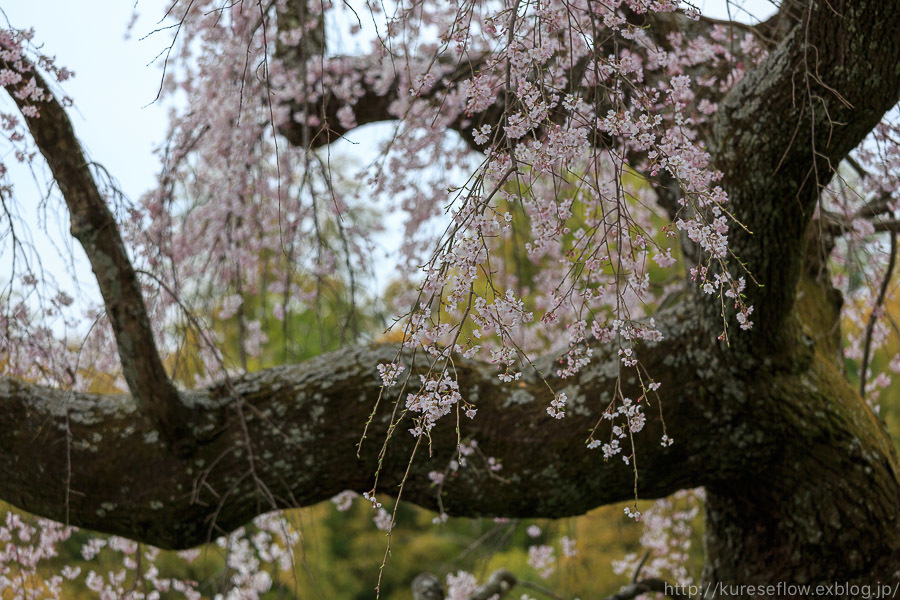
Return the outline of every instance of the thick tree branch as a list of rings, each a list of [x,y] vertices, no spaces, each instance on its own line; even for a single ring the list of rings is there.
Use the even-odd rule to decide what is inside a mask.
[[[784,321],[791,313],[807,231],[821,187],[828,182],[840,161],[859,144],[900,97],[900,12],[895,2],[847,0],[836,2],[812,2],[778,46],[725,96],[714,119],[712,149],[716,165],[725,175],[724,181],[735,217],[747,228],[733,227],[730,246],[756,281],[764,286],[748,291],[749,301],[755,306],[755,334],[739,337],[763,351],[784,340]]]
[[[191,415],[181,452],[161,448],[154,430],[146,430],[132,397],[90,395],[54,390],[15,380],[0,380],[0,498],[36,514],[170,548],[190,547],[242,525],[254,516],[273,509],[314,504],[347,489],[371,491],[392,409],[391,397],[383,398],[357,458],[357,443],[381,388],[375,365],[395,359],[395,346],[344,349],[303,363],[250,374],[232,383],[182,395]],[[644,366],[662,383],[667,431],[677,432],[674,446],[661,447],[662,429],[655,397],[646,409],[647,425],[634,439],[640,477],[637,492],[646,499],[701,485],[714,490],[742,489],[764,504],[807,494],[829,499],[821,510],[797,519],[815,519],[817,535],[859,548],[853,569],[900,558],[900,535],[853,537],[871,525],[897,532],[900,491],[896,455],[880,424],[836,371],[832,360],[810,350],[751,377],[720,362],[698,344],[699,331],[692,310],[685,309],[663,316],[665,341],[636,351]],[[548,379],[552,386],[570,397],[566,418],[556,422],[545,413],[552,394],[534,377],[512,385],[499,383],[494,366],[462,361],[455,365],[462,395],[479,408],[475,420],[461,422],[462,435],[477,440],[481,453],[503,459],[501,477],[492,476],[476,459],[441,485],[441,505],[448,514],[466,516],[555,517],[580,514],[596,506],[634,498],[634,471],[617,456],[605,463],[599,450],[586,450],[584,441],[613,396],[620,363],[615,353],[598,351],[592,364],[571,380]],[[448,422],[438,422],[429,445],[420,445],[402,492],[404,500],[437,509],[437,492],[427,473],[444,470],[458,455],[456,429]],[[399,424],[383,458],[377,493],[395,496],[415,447],[408,417]],[[633,371],[625,370],[622,381],[624,395],[636,400],[641,394]],[[818,476],[809,481],[794,461],[814,455]],[[828,515],[853,515],[855,528],[844,528]],[[609,423],[603,420],[596,439],[610,439]],[[418,360],[411,370],[412,382],[428,365]],[[874,498],[858,493],[862,485],[879,492]],[[537,366],[551,374],[554,363],[543,359]],[[243,417],[236,409],[235,395],[241,400]],[[792,514],[792,503],[779,508]],[[810,560],[802,553],[792,560]]]
[[[230,385],[182,394],[190,415],[181,452],[161,450],[156,432],[147,430],[130,396],[96,396],[55,390],[13,380],[0,381],[0,476],[3,499],[28,511],[83,527],[114,533],[171,549],[192,546],[242,525],[257,514],[277,508],[314,504],[347,489],[371,491],[392,408],[391,398],[383,398],[358,458],[355,449],[381,387],[375,365],[393,360],[395,347],[379,346],[338,351],[303,363],[248,375]],[[585,439],[613,397],[619,361],[613,351],[571,380],[548,379],[552,386],[570,397],[566,418],[556,422],[545,413],[552,393],[535,377],[511,386],[499,382],[494,365],[456,362],[462,396],[479,407],[476,419],[461,423],[462,435],[477,440],[482,454],[503,459],[502,477],[491,477],[477,460],[442,484],[442,505],[449,514],[466,516],[555,517],[580,514],[596,506],[635,497],[634,471],[617,456],[605,463],[599,450],[586,450]],[[662,426],[655,397],[647,408],[647,426],[634,438],[640,469],[638,492],[643,499],[725,478],[737,467],[729,456],[743,460],[741,453],[724,451],[737,416],[733,410],[718,410],[719,396],[702,390],[687,356],[676,350],[693,344],[694,327],[686,314],[670,315],[667,341],[637,351],[644,365],[665,388],[666,425],[685,437],[669,448],[661,447]],[[444,470],[457,455],[457,435],[451,423],[440,422],[432,432],[431,444],[420,445],[402,494],[404,499],[436,509],[438,493],[426,474]],[[409,417],[398,426],[384,456],[377,492],[395,496],[415,444]],[[623,372],[623,393],[634,400],[642,396],[633,370]],[[609,439],[609,421],[603,420],[596,438]],[[244,419],[235,411],[235,395],[242,401]],[[539,363],[546,374],[554,371],[551,360]],[[426,362],[418,361],[415,371],[425,372]]]
[[[168,378],[155,346],[149,319],[138,281],[119,232],[118,226],[90,171],[89,164],[63,107],[49,91],[49,85],[32,65],[31,74],[17,84],[8,85],[6,89],[21,110],[33,102],[17,93],[24,88],[32,76],[38,87],[45,90],[45,101],[37,104],[40,116],[23,116],[37,146],[47,162],[69,210],[72,234],[81,244],[89,260],[101,292],[108,317],[114,331],[125,379],[142,413],[158,424],[170,439],[175,439],[180,418],[178,394]],[[0,59],[0,69],[12,67]]]
[[[353,129],[372,123],[398,120],[402,117],[391,109],[399,99],[409,96],[409,89],[401,89],[398,75],[387,82],[375,77],[381,70],[383,59],[375,57],[340,57],[324,59],[311,65],[300,63],[294,67],[301,73],[311,66],[324,69],[327,74],[331,68],[339,71],[350,80],[357,82],[359,92],[352,104],[355,123],[352,127],[345,127],[338,115],[338,111],[349,103],[324,90],[314,90],[323,96],[316,101],[308,104],[292,103],[292,112],[296,117],[281,127],[280,132],[296,147],[318,148],[333,143]],[[474,75],[489,57],[481,56],[455,64],[444,64],[440,68],[443,73],[442,81],[420,96],[426,99],[434,98],[435,103],[441,102],[440,96],[453,86]],[[471,129],[485,123],[498,124],[503,114],[503,95],[499,94],[496,103],[478,114],[457,116],[446,125],[457,132],[475,150],[481,149],[474,141]],[[295,64],[297,53],[285,53],[279,56],[289,67]],[[313,117],[318,124],[313,127],[308,125],[307,119]]]

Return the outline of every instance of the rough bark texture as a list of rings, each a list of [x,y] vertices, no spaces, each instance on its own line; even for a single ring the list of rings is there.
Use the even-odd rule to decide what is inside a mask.
[[[356,450],[363,427],[381,391],[376,365],[397,356],[393,345],[340,350],[298,365],[262,371],[212,389],[184,393],[181,399],[191,417],[183,426],[192,442],[189,452],[162,449],[152,421],[144,416],[129,396],[96,396],[63,392],[11,380],[0,380],[0,476],[5,483],[4,499],[31,512],[86,527],[119,534],[167,548],[191,547],[243,524],[256,515],[276,508],[311,505],[346,489],[371,490],[394,403],[383,399],[358,458]],[[584,440],[610,399],[616,377],[618,357],[612,356],[584,370],[575,381],[549,381],[570,396],[568,417],[554,423],[545,412],[552,395],[536,377],[511,387],[498,382],[494,365],[457,362],[462,394],[479,407],[478,418],[465,424],[465,434],[478,441],[482,454],[503,459],[502,477],[489,477],[478,461],[443,485],[442,503],[449,514],[549,517],[581,514],[596,506],[634,497],[634,473],[618,461],[604,462],[584,449]],[[718,399],[711,394],[685,393],[704,384],[693,376],[689,355],[671,353],[668,344],[645,349],[644,355],[671,392],[671,403],[666,403],[667,427],[685,431],[684,442],[657,452],[662,430],[658,419],[650,419],[645,435],[637,436],[641,497],[657,497],[728,476],[730,466],[715,457],[720,453],[710,436],[727,445],[740,436],[740,423],[727,411],[717,410]],[[430,470],[444,471],[456,454],[457,435],[451,422],[433,430],[431,450],[422,442],[403,490],[403,498],[436,509],[438,495],[427,476]],[[406,430],[413,425],[408,418],[400,423],[384,457],[378,489],[395,494],[416,443]],[[666,330],[673,343],[688,347],[695,345],[696,324],[686,314],[672,313]],[[625,393],[636,397],[637,380],[626,380]],[[427,372],[427,361],[417,361],[418,371]],[[553,365],[544,360],[545,373]]]
[[[712,129],[711,147],[737,217],[751,233],[733,228],[731,246],[762,286],[748,290],[758,327],[726,348],[717,345],[718,316],[697,309],[693,299],[661,316],[667,340],[641,352],[647,367],[663,384],[667,426],[678,442],[668,449],[659,446],[660,421],[648,418],[648,431],[636,437],[642,498],[665,495],[683,487],[707,486],[707,582],[733,584],[775,583],[900,582],[900,465],[887,431],[845,380],[838,361],[837,312],[840,298],[804,263],[807,235],[819,189],[848,151],[858,144],[900,96],[900,7],[897,2],[833,0],[827,2],[785,3],[784,13],[759,30],[778,44],[722,101]],[[34,513],[172,548],[190,547],[272,508],[312,504],[345,489],[370,490],[380,460],[379,491],[396,492],[415,443],[401,421],[384,457],[379,457],[392,406],[383,400],[358,458],[355,445],[379,391],[375,365],[393,358],[395,347],[351,348],[298,365],[268,370],[207,390],[174,394],[158,364],[138,287],[108,210],[99,196],[65,115],[53,103],[28,124],[52,168],[72,214],[74,231],[90,257],[114,325],[131,396],[86,396],[8,380],[0,381],[0,490],[3,499]],[[586,434],[613,391],[617,357],[599,358],[575,380],[553,383],[569,395],[571,408],[565,420],[548,424],[546,388],[529,379],[517,387],[499,386],[490,366],[460,362],[461,391],[478,405],[479,415],[466,429],[486,455],[504,459],[503,481],[469,470],[443,486],[443,508],[453,515],[567,516],[633,496],[633,474],[618,461],[605,463],[583,446]],[[442,469],[454,455],[454,428],[438,426],[431,447],[419,446],[402,494],[409,500],[432,508],[438,502],[426,472]],[[284,132],[296,144],[321,145],[341,133],[327,98],[321,108],[332,131]],[[362,99],[358,123],[389,119],[389,95]],[[171,413],[180,415],[178,447],[159,443]],[[477,118],[496,119],[502,107],[493,107]]]
[[[900,97],[900,21],[897,2],[815,2],[761,65],[751,71],[726,95],[713,119],[712,149],[716,165],[722,171],[732,210],[749,232],[734,227],[729,244],[756,280],[764,285],[749,292],[750,299],[756,306],[754,334],[744,337],[761,352],[768,352],[774,348],[763,340],[782,341],[783,326],[791,311],[809,226],[821,187],[828,183],[837,165],[869,133]]]

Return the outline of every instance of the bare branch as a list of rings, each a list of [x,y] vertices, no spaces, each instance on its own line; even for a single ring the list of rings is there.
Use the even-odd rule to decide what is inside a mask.
[[[81,244],[91,264],[114,332],[125,379],[143,414],[159,425],[170,441],[176,440],[182,410],[177,391],[168,378],[157,351],[140,286],[122,240],[117,224],[91,173],[87,159],[63,107],[51,93],[48,84],[33,65],[29,65],[36,84],[45,91],[46,100],[39,104],[40,116],[23,116],[38,148],[46,160],[69,210],[72,234]],[[7,91],[21,110],[31,103],[16,93],[27,85],[29,78],[25,77],[21,82],[6,86]],[[8,63],[0,60],[0,67],[11,68]]]
[[[874,327],[880,311],[884,303],[888,287],[892,280],[896,260],[897,248],[897,231],[892,231],[890,237],[890,252],[888,264],[876,300],[869,317],[865,331],[863,347],[863,358],[860,366],[859,379],[859,385],[860,395],[865,399],[866,393],[866,384]]]

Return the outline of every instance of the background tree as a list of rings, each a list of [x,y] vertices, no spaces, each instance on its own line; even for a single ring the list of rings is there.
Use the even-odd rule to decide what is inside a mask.
[[[717,22],[665,1],[416,3],[365,6],[372,51],[346,56],[331,30],[366,30],[359,11],[285,0],[266,3],[175,2],[172,62],[161,91],[187,94],[190,108],[174,117],[158,188],[132,207],[116,199],[107,177],[85,158],[49,78],[69,75],[31,46],[29,32],[3,31],[0,78],[22,117],[4,113],[4,129],[22,161],[42,153],[70,215],[72,233],[88,255],[103,299],[88,339],[75,350],[8,289],[3,305],[7,379],[0,381],[0,467],[3,499],[32,513],[167,548],[188,548],[224,534],[273,509],[309,505],[347,490],[363,491],[376,508],[383,493],[458,516],[561,517],[618,501],[660,497],[702,485],[705,489],[706,581],[717,583],[898,583],[900,558],[898,458],[885,427],[866,401],[889,382],[886,371],[870,373],[872,352],[892,333],[883,315],[894,266],[898,164],[896,106],[900,92],[896,7],[886,2],[782,2],[773,18],[754,26]],[[377,120],[398,123],[377,164],[355,177],[406,217],[400,272],[417,285],[399,296],[398,345],[351,346],[293,365],[245,373],[267,338],[243,294],[269,295],[278,320],[317,304],[336,264],[350,280],[334,288],[356,307],[373,228],[361,211],[371,196],[356,195],[331,166],[330,144]],[[45,276],[15,231],[15,210],[6,209],[16,295],[40,304],[43,315],[74,323],[70,296]],[[201,345],[195,390],[174,386],[162,357],[177,355],[178,337],[166,328],[179,314]],[[92,360],[91,368],[119,376],[129,395],[86,393],[82,356],[109,356],[114,343],[119,362]],[[488,466],[502,458],[502,476],[470,468],[439,476],[474,441]],[[852,292],[857,326],[843,346],[840,290]],[[237,342],[217,336],[212,308],[235,320]],[[510,267],[508,245],[525,245],[529,269]],[[666,285],[650,284],[650,261],[675,273]],[[843,354],[860,363],[856,388],[846,378]]]

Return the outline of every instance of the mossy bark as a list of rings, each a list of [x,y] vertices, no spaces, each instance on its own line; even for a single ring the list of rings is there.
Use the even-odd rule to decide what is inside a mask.
[[[817,350],[807,368],[772,373],[748,385],[748,392],[757,399],[748,419],[770,447],[763,465],[747,465],[746,473],[707,486],[706,554],[705,581],[733,584],[811,583],[822,584],[841,581],[869,584],[900,581],[900,470],[893,444],[883,424],[853,390],[829,358]],[[748,463],[756,462],[756,456],[747,456]]]

